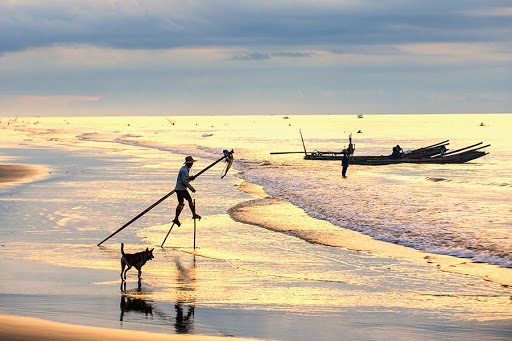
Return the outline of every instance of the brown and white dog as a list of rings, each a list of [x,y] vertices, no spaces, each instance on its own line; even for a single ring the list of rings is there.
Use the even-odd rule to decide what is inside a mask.
[[[126,279],[126,273],[130,268],[135,267],[138,271],[138,276],[139,282],[141,279],[141,269],[144,264],[149,260],[154,259],[153,252],[154,248],[150,250],[148,248],[144,251],[133,254],[124,253],[124,245],[122,242],[121,247],[121,254],[122,252],[121,265],[122,268],[121,273],[121,278],[124,282]]]

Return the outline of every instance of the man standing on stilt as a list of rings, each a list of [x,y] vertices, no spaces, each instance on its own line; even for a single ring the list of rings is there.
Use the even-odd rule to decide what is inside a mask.
[[[197,191],[190,185],[189,181],[194,180],[194,176],[189,176],[189,171],[195,161],[192,156],[187,156],[185,159],[185,164],[181,168],[178,175],[175,190],[177,194],[178,201],[178,205],[176,208],[176,214],[173,223],[180,226],[181,224],[178,218],[185,205],[184,202],[185,198],[188,202],[194,219],[202,219],[195,211],[195,206],[190,194],[187,190],[188,187],[194,194]]]

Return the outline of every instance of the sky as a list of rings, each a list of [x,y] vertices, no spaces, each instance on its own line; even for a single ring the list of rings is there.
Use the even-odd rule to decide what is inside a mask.
[[[0,117],[20,116],[185,115],[328,114],[461,113],[512,113],[512,0],[340,0],[187,0],[0,0]]]

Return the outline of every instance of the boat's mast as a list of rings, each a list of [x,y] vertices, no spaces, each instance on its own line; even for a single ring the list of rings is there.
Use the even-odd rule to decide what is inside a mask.
[[[303,146],[305,155],[307,156],[307,153],[303,137],[301,131],[301,129],[299,129],[299,131],[300,133]]]

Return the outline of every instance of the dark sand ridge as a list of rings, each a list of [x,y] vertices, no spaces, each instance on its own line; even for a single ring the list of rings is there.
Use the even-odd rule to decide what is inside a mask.
[[[31,165],[9,164],[0,164],[0,184],[12,183],[28,181],[32,179],[36,178],[42,175],[44,171],[43,167],[39,166]]]

